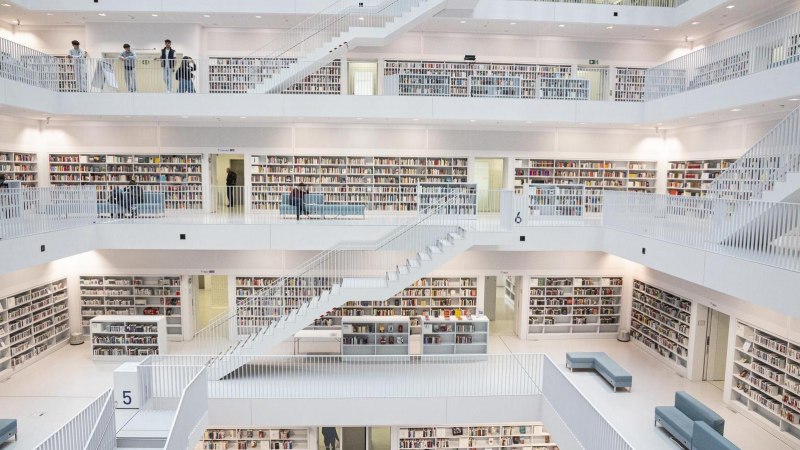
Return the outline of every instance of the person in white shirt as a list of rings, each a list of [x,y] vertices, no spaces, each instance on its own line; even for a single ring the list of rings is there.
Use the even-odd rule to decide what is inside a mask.
[[[124,51],[120,53],[119,58],[123,62],[124,78],[129,92],[136,92],[136,53],[130,50],[130,45],[126,43],[123,46]]]
[[[72,44],[72,49],[70,49],[67,56],[72,62],[76,85],[77,92],[85,92],[87,87],[87,76],[86,63],[85,59],[88,58],[88,52],[81,49],[79,41],[73,39]]]

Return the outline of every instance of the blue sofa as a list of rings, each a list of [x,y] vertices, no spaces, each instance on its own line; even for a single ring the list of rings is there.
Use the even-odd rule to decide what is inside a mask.
[[[135,213],[136,216],[143,217],[149,217],[164,216],[165,212],[165,194],[162,192],[144,191],[139,202],[132,204],[128,208],[128,199],[127,195],[120,195],[118,203],[106,202],[100,202],[97,206],[97,212],[99,216],[121,217],[125,215]]]
[[[734,445],[722,437],[724,429],[724,419],[712,410],[684,391],[675,392],[674,406],[659,406],[655,408],[655,426],[660,425],[682,445],[687,448],[692,449],[713,450],[736,449]],[[714,433],[720,438],[709,434],[707,429],[697,422],[707,426]],[[700,433],[695,436],[696,431]]]
[[[620,366],[604,352],[568,352],[566,355],[566,365],[571,371],[575,369],[590,369],[595,371],[611,384],[615,392],[620,388],[626,388],[630,391],[632,387],[632,375]]]
[[[365,206],[357,204],[338,204],[325,203],[324,198],[324,194],[318,193],[309,193],[304,196],[304,205],[307,215],[312,215],[324,218],[331,216],[360,216],[363,218],[365,214]],[[291,201],[290,194],[286,193],[281,196],[281,203],[279,209],[281,216],[296,216],[296,208]]]
[[[17,423],[16,419],[0,419],[0,445],[8,440],[13,436],[16,441],[17,439]]]

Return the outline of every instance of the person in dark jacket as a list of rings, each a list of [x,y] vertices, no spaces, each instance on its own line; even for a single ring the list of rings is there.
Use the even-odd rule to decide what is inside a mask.
[[[143,198],[143,192],[141,187],[137,184],[135,179],[131,179],[129,183],[125,197],[126,205],[124,205],[126,208],[128,213],[135,217],[137,213],[134,206],[142,202]]]
[[[335,427],[322,427],[321,430],[323,437],[325,448],[327,450],[333,450],[336,448],[336,444],[339,440],[338,434]]]
[[[307,214],[305,207],[305,196],[307,193],[304,183],[301,183],[292,189],[289,196],[289,200],[291,205],[295,206],[296,214],[298,222],[301,214]]]
[[[235,189],[237,178],[237,174],[230,167],[226,169],[227,174],[226,179],[226,189],[227,193],[228,207],[233,207],[235,203]]]
[[[162,68],[165,87],[167,93],[171,93],[173,82],[172,73],[175,67],[176,54],[175,50],[171,46],[171,40],[168,39],[164,41],[165,46],[161,51],[160,58],[155,58],[155,60],[160,60]]]
[[[178,81],[178,93],[191,93],[195,92],[193,83],[194,71],[196,71],[196,65],[192,59],[188,56],[184,56],[180,66],[176,72],[176,78]]]

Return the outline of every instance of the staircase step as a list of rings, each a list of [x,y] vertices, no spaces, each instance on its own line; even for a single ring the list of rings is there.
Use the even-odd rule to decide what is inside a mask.
[[[447,247],[453,246],[452,242],[446,239],[441,239],[437,242],[442,246]]]
[[[413,259],[409,258],[407,261],[407,264],[409,268],[416,268],[420,267],[419,261],[417,259]]]
[[[453,232],[450,232],[449,235],[452,239],[457,240],[461,240],[465,238],[461,235],[461,234]]]
[[[431,256],[427,253],[423,252],[419,252],[418,255],[420,261],[431,260]]]
[[[377,288],[386,286],[384,278],[343,278],[341,288]]]
[[[387,280],[392,281],[400,280],[399,279],[399,273],[396,271],[388,271],[387,274]]]
[[[433,245],[435,246],[428,246],[428,248],[431,254],[441,254],[442,252],[441,248],[438,248],[440,247]]]
[[[398,267],[397,265],[397,270],[398,274],[403,275],[409,274],[409,270],[408,266],[403,265],[399,265]]]

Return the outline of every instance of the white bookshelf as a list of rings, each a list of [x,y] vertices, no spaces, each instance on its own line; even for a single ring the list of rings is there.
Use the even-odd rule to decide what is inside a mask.
[[[691,310],[692,302],[662,289],[634,279],[632,298],[631,325],[631,336],[634,341],[676,367],[680,372],[685,374],[688,366],[689,356],[689,342],[691,334]]]
[[[298,61],[294,58],[278,58],[236,57],[223,56],[209,58],[209,93],[247,93],[252,92],[260,87],[275,74]],[[284,94],[319,94],[336,95],[341,94],[341,60],[334,60],[283,91]]]
[[[439,354],[488,354],[489,319],[484,316],[459,316],[432,318],[424,315],[421,319],[422,343],[422,355]]]
[[[387,75],[384,79],[384,94],[395,96],[451,96],[451,87],[452,79],[450,75],[444,74],[433,74],[397,73],[392,75]]]
[[[326,204],[362,204],[369,211],[417,211],[418,183],[458,184],[467,182],[467,158],[409,157],[300,156],[282,155],[252,155],[251,160],[252,209],[272,211],[279,209],[282,194],[288,192],[292,184],[305,183],[311,193],[323,193]]]
[[[272,428],[250,427],[244,428],[236,427],[220,428],[206,428],[200,441],[194,450],[232,450],[245,449],[268,450],[282,449],[303,450],[316,450],[316,428]]]
[[[202,209],[203,193],[202,187],[203,181],[202,169],[203,157],[199,154],[159,154],[151,155],[94,153],[96,154],[50,154],[49,159],[50,183],[54,186],[94,185],[98,188],[99,200],[104,201],[108,199],[112,190],[128,185],[131,179],[136,179],[139,184],[145,186],[158,186],[165,192],[165,208],[178,210],[183,209]]]
[[[397,427],[391,431],[395,437],[391,450],[430,449],[461,449],[484,450],[513,449],[530,450],[558,450],[558,445],[551,441],[551,436],[546,430],[542,422],[529,422],[527,423],[514,423],[496,424],[412,427]]]
[[[614,83],[614,100],[622,102],[644,102],[646,68],[632,67],[617,67]]]
[[[181,289],[182,276],[156,275],[114,275],[110,276],[90,275],[79,276],[81,307],[81,318],[84,335],[90,335],[90,320],[97,316],[152,316],[165,318],[168,339],[183,340]]]
[[[410,326],[411,334],[417,335],[421,334],[421,317],[426,316],[436,318],[455,315],[457,310],[462,316],[470,315],[474,317],[477,313],[477,277],[426,277],[419,280],[387,300],[374,302],[350,302],[329,312],[315,321],[312,327],[317,329],[340,328],[343,318],[348,317],[371,316],[405,316],[410,318]]]
[[[538,85],[538,91],[537,98],[544,99],[567,100],[589,100],[590,96],[590,81],[583,79],[552,77],[541,77],[537,79]]]
[[[669,195],[684,196],[705,196],[711,184],[719,175],[730,167],[737,159],[706,159],[704,160],[692,160],[670,161],[670,166],[667,175],[667,191]]]
[[[736,331],[730,400],[741,410],[756,416],[781,434],[791,436],[800,446],[800,344],[787,339],[739,320],[736,325]]]
[[[387,355],[409,355],[410,321],[408,317],[400,316],[362,316],[360,317],[342,317],[342,326],[341,354],[347,356]]]
[[[65,343],[69,337],[68,308],[68,298],[65,278],[40,285],[0,298],[0,379],[10,376],[12,371],[20,369]]]
[[[698,67],[693,71],[694,75],[689,84],[689,89],[694,89],[707,86],[741,77],[747,75],[750,69],[750,50],[726,57],[714,62]]]
[[[527,338],[537,338],[547,334],[566,335],[614,335],[619,329],[621,313],[623,276],[532,276],[529,281]]]
[[[421,215],[429,212],[438,208],[441,214],[477,217],[477,184],[473,183],[420,183],[417,189],[418,195],[418,210]],[[444,203],[448,203],[446,207],[442,206]],[[454,201],[453,196],[457,196]]]
[[[529,212],[530,216],[567,216],[578,217],[584,215],[584,204],[586,197],[586,190],[584,185],[569,185],[529,184],[528,187]]]
[[[163,355],[167,353],[167,325],[166,318],[162,316],[145,316],[106,315],[93,317],[90,321],[90,337],[93,359],[98,360],[140,360],[147,356],[154,355]]]
[[[645,100],[652,100],[684,92],[687,88],[687,72],[683,69],[654,68],[647,71],[647,75],[645,81]]]
[[[509,98],[521,98],[521,79],[519,76],[497,75],[488,75],[473,75],[468,78],[469,96],[474,97]]]
[[[5,151],[0,151],[0,173],[5,174],[7,180],[13,180],[20,181],[23,187],[36,187],[38,184],[38,172],[37,155],[32,153]]]

